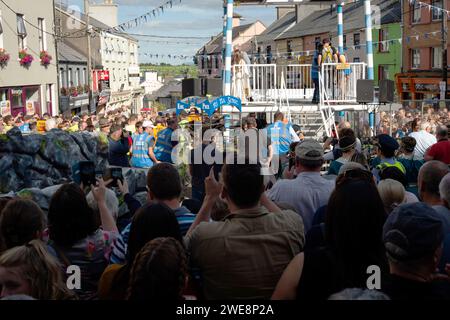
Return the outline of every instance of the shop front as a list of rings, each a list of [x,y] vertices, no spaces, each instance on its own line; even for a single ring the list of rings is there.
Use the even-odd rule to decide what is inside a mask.
[[[432,101],[447,100],[449,94],[448,90],[445,99],[442,99],[444,94],[441,87],[443,82],[442,79],[442,72],[425,71],[423,72],[413,72],[397,74],[396,79],[397,91],[399,94],[400,99],[403,104],[408,104],[409,107],[416,108],[421,106],[423,101]],[[450,78],[447,81],[447,88],[450,89]]]
[[[18,113],[22,113],[25,115],[30,115],[37,114],[42,115],[40,86],[25,86],[21,87],[0,88],[0,100],[1,112],[3,116],[10,114],[15,117]]]

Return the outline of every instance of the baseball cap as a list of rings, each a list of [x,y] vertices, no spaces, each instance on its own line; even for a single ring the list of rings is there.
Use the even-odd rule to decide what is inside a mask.
[[[142,125],[143,128],[153,128],[154,126],[152,122],[148,120],[145,120]]]
[[[324,152],[322,147],[319,142],[316,141],[311,139],[307,139],[302,142],[303,143],[298,144],[295,150],[296,156],[297,157],[304,160],[322,160]]]
[[[414,261],[428,256],[434,253],[436,249],[441,245],[444,237],[443,223],[438,213],[432,208],[424,203],[418,202],[419,203],[406,204],[399,206],[390,214],[385,223],[383,230],[383,240],[388,256],[392,259],[398,261]]]
[[[101,118],[99,121],[99,127],[102,128],[110,126],[110,124],[109,120],[105,118]]]
[[[378,136],[377,137],[378,143],[382,151],[383,150],[389,151],[394,151],[398,149],[399,148],[399,144],[398,143],[395,139],[390,136],[386,134],[382,134]]]

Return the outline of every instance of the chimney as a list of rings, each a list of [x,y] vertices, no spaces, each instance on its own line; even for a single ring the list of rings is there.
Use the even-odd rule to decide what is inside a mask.
[[[234,13],[233,16],[233,28],[238,27],[240,26],[240,22],[242,18],[243,17],[239,14],[238,13]]]
[[[284,16],[288,13],[292,12],[296,12],[297,8],[296,6],[278,6],[276,7],[277,11],[277,20],[281,19]]]
[[[113,0],[104,0],[104,3],[94,4],[90,4],[90,16],[93,18],[98,20],[111,27],[114,27],[118,25],[118,7],[116,3],[115,5]]]

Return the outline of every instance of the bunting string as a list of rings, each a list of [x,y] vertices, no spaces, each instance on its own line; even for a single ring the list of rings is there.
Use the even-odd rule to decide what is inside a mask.
[[[445,13],[449,18],[450,16],[450,11],[436,6],[431,4],[416,0],[409,0],[410,5],[418,6],[418,9],[425,8],[426,8],[430,11],[433,10],[434,12]]]
[[[117,32],[121,31],[124,32],[129,29],[137,27],[148,22],[149,20],[154,19],[164,13],[166,9],[172,8],[175,2],[181,3],[182,0],[169,0],[161,5],[146,13],[136,18],[120,24],[118,26],[105,30],[108,32],[116,31]]]

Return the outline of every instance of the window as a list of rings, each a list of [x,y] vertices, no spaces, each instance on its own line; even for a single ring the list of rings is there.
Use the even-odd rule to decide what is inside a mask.
[[[388,80],[389,78],[389,66],[387,65],[379,65],[378,70],[378,77],[379,81],[384,80]]]
[[[21,14],[17,14],[17,27],[18,41],[19,49],[25,49],[26,47],[26,40],[27,34],[24,20],[24,16]]]
[[[12,88],[10,92],[11,98],[11,106],[14,108],[18,108],[23,107],[23,93],[22,88]]]
[[[78,86],[82,83],[81,82],[80,69],[78,68],[76,69],[75,78],[75,85]]]
[[[292,59],[293,55],[292,42],[292,40],[288,40],[287,43],[287,49],[288,59]]]
[[[421,4],[419,3],[414,3],[412,6],[411,13],[412,11],[412,23],[420,23],[421,19]]]
[[[83,84],[84,85],[88,84],[87,83],[87,79],[86,74],[87,76],[86,69],[87,68],[83,68],[82,78]]]
[[[219,60],[220,60],[218,55],[215,55],[215,69],[219,69]]]
[[[346,35],[343,35],[343,45],[344,49],[347,49],[347,40]]]
[[[360,49],[360,33],[355,33],[353,36],[353,44],[355,47],[355,49]]]
[[[359,57],[355,57],[353,60],[354,63],[359,63],[360,62],[360,58]]]
[[[45,26],[44,19],[42,18],[38,18],[38,32],[40,51],[42,51],[46,50],[46,46],[45,31]]]
[[[420,50],[418,49],[411,49],[411,67],[412,69],[416,69],[420,68]]]
[[[72,68],[69,68],[68,71],[68,76],[67,74],[68,82],[69,87],[73,87],[74,86],[73,79]]]
[[[389,52],[389,41],[388,30],[385,28],[381,28],[379,31],[379,52]]]
[[[59,77],[60,83],[60,88],[66,87],[65,75],[64,68],[60,68],[60,72],[58,73],[60,73]]]
[[[266,48],[267,62],[269,64],[273,63],[272,62],[272,53],[271,49],[272,50],[271,46],[267,46]]]
[[[442,8],[442,0],[432,0],[432,6],[434,6],[431,9],[432,15],[432,20],[434,21],[438,20],[442,20],[442,11],[437,9],[433,8],[434,7],[441,8]]]
[[[441,47],[436,47],[432,48],[432,68],[435,69],[441,69],[442,67],[442,60],[443,56],[442,49]]]

